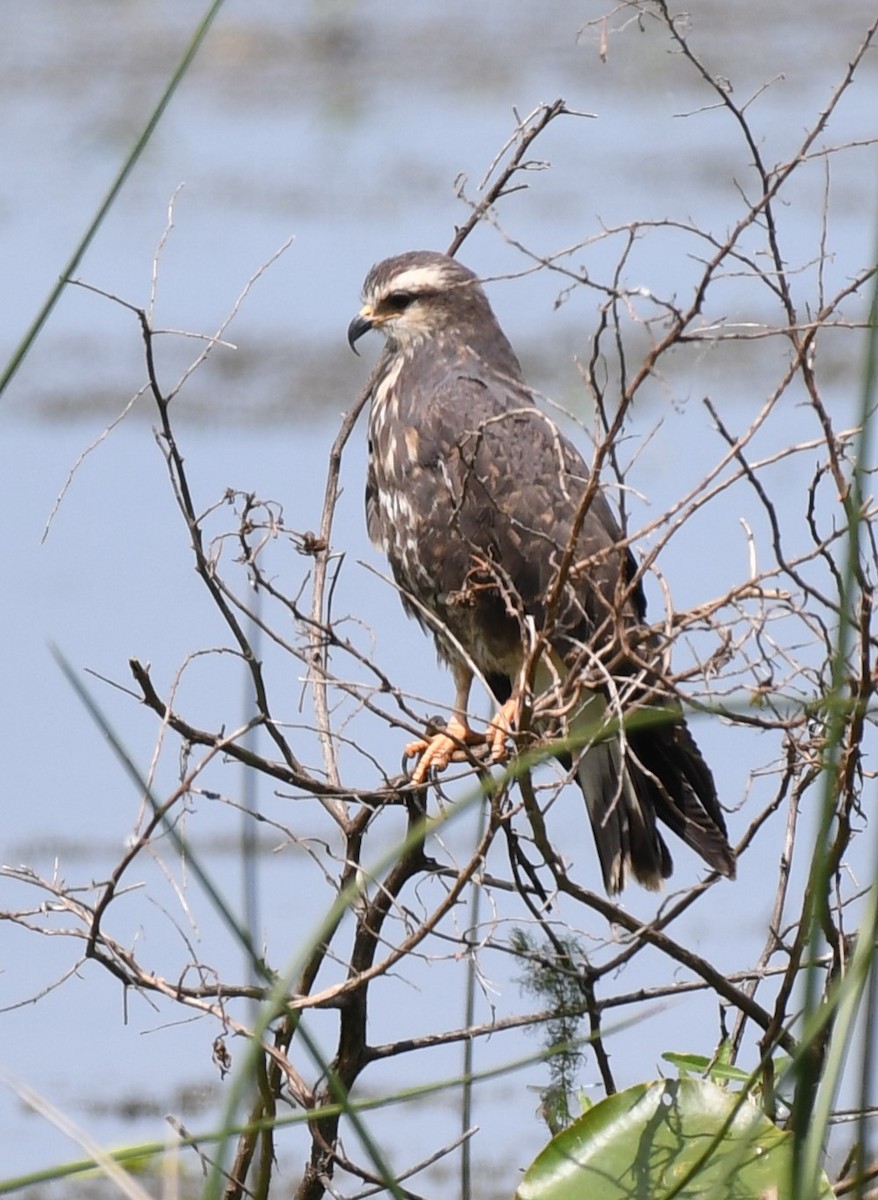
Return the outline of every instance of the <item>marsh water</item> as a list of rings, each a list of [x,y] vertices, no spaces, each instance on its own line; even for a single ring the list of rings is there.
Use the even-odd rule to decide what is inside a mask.
[[[141,331],[129,306],[147,306],[155,286],[155,323],[165,329],[212,334],[253,275],[261,273],[220,346],[174,404],[187,462],[205,505],[231,487],[279,499],[292,528],[318,527],[328,447],[369,366],[349,354],[344,337],[366,269],[379,257],[413,247],[444,248],[469,210],[456,193],[463,178],[470,197],[525,114],[560,96],[576,114],[558,119],[533,146],[527,191],[509,195],[460,256],[485,276],[517,275],[531,263],[518,246],[546,255],[629,221],[674,219],[721,232],[733,225],[753,181],[741,133],[653,20],[624,8],[602,23],[611,6],[514,3],[228,2],[75,275],[92,290],[69,286],[2,400],[3,646],[2,860],[83,885],[105,877],[125,849],[140,799],[60,673],[48,643],[88,678],[125,743],[145,769],[156,741],[156,721],[129,696],[95,677],[128,684],[126,661],[137,655],[167,681],[192,647],[204,644],[213,615],[197,583],[152,428],[157,418],[145,396],[78,467],[44,541],[44,529],[71,470],[143,385]],[[4,6],[0,65],[0,253],[3,263],[1,354],[7,360],[59,274],[175,67],[201,14],[196,3],[45,0]],[[180,1014],[136,1002],[93,962],[55,988],[81,952],[81,943],[0,925],[0,1064],[107,1145],[161,1136],[169,1110],[197,1125],[218,1104],[219,1080],[209,1060],[214,1027],[175,1024]],[[731,4],[701,0],[687,22],[691,43],[738,97],[754,97],[748,111],[766,162],[786,161],[829,101],[872,16],[866,2]],[[596,321],[599,298],[584,288],[568,298],[557,278],[543,271],[491,284],[491,298],[536,387],[585,420],[589,411],[577,365]],[[803,269],[817,256],[829,194],[830,283],[867,264],[873,243],[878,173],[874,148],[864,145],[817,164],[783,212],[784,253]],[[746,411],[762,397],[761,348],[747,356],[702,355],[684,364],[666,413],[663,386],[653,388],[638,419],[653,432],[641,460],[652,503],[660,507],[707,453],[703,417],[686,423],[704,388]],[[489,1134],[475,1150],[491,1194],[508,1194],[545,1135],[519,1091],[542,1083],[538,1070],[480,1091],[478,1122]],[[384,660],[403,671],[417,694],[451,693],[420,633],[402,621],[392,596],[364,575],[361,618],[375,630]],[[0,1093],[0,1178],[81,1155],[77,1145],[7,1089]],[[282,932],[319,912],[292,884],[294,869],[266,837],[260,883],[263,936],[283,955]],[[872,52],[820,143],[866,143],[877,134],[878,72]],[[361,512],[364,447],[360,430],[345,459],[336,539],[350,559],[383,566],[366,542]],[[691,280],[690,248],[644,238],[629,282],[671,296]],[[405,1028],[409,1015],[463,1003],[420,985],[389,987],[385,1024]],[[237,811],[225,811],[201,849],[237,887]],[[842,407],[857,388],[857,356],[829,343],[825,356],[829,395]],[[666,566],[684,602],[702,587],[701,567],[717,554],[709,540]],[[705,742],[726,795],[739,794],[746,772],[716,730]],[[165,334],[158,344],[159,371],[170,381],[193,356],[193,339]],[[407,1133],[414,1157],[430,1151],[439,1119],[455,1134],[451,1101]],[[741,936],[759,928],[758,863],[739,889]],[[164,943],[133,918],[123,936],[158,965]],[[777,320],[730,285],[726,318]],[[2,881],[2,909],[39,905],[45,894]],[[196,930],[217,963],[238,970],[215,929]],[[153,278],[154,255],[172,207],[173,219]],[[525,1116],[510,1130],[504,1096]],[[189,698],[194,710],[213,701],[196,688]],[[487,981],[483,1017],[499,1004]],[[609,270],[596,247],[589,269]],[[656,1067],[630,1063],[631,1080]],[[687,1034],[670,1016],[668,1039]],[[290,237],[289,249],[259,273]]]

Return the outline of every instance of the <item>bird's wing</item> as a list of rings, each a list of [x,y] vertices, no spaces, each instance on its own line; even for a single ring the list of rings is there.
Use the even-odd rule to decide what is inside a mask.
[[[589,470],[577,450],[549,417],[534,406],[525,388],[505,384],[481,371],[418,381],[417,388],[401,375],[397,428],[383,431],[373,449],[372,472],[366,493],[371,533],[387,545],[388,528],[410,505],[420,534],[418,551],[425,573],[444,591],[460,588],[476,557],[494,563],[539,628],[545,619],[545,605],[589,483]],[[558,629],[574,638],[587,636],[603,620],[635,573],[630,550],[618,547],[622,534],[602,491],[593,492],[574,547],[573,568],[556,616]],[[630,616],[643,617],[643,600],[639,585],[633,586],[625,602]],[[382,512],[378,492],[398,490],[397,510]]]
[[[574,546],[574,565],[565,584],[549,636],[555,651],[571,670],[577,715],[570,727],[577,777],[587,803],[607,891],[619,892],[631,871],[646,887],[657,888],[672,872],[672,859],[656,821],[665,823],[719,873],[734,877],[735,865],[712,775],[686,725],[680,706],[663,681],[662,646],[644,627],[645,603],[639,584],[632,584],[636,566],[604,494],[589,487],[589,470],[575,448],[547,416],[521,398],[498,395],[495,388],[475,382],[465,389],[469,405],[456,433],[455,484],[460,534],[471,544],[495,546],[499,567],[517,593],[526,614],[541,628],[547,616],[546,605],[576,520],[583,518]],[[626,656],[630,645],[635,647],[633,661]],[[583,687],[584,674],[593,682]]]
[[[677,702],[661,684],[661,647],[641,626],[645,613],[643,594],[634,579],[634,562],[604,494],[589,487],[589,469],[571,443],[531,401],[524,387],[508,386],[486,372],[446,372],[440,376],[400,377],[392,420],[375,423],[369,491],[370,523],[387,550],[397,581],[454,629],[455,636],[486,674],[513,680],[522,651],[520,625],[510,614],[529,617],[543,630],[561,562],[581,516],[569,575],[560,594],[548,638],[573,689],[585,721],[585,734],[572,723],[573,764],[587,803],[607,890],[619,891],[629,871],[648,887],[658,887],[671,872],[671,858],[655,822],[659,817],[721,873],[734,875],[734,864],[712,778],[687,729]],[[663,711],[651,726],[613,731],[603,723],[608,709],[611,721],[627,721],[630,711],[645,706]],[[637,660],[629,662],[617,651],[630,634],[640,639]],[[441,653],[453,661],[454,655],[432,628]],[[589,494],[587,512],[578,512]],[[450,597],[463,596],[456,608]]]

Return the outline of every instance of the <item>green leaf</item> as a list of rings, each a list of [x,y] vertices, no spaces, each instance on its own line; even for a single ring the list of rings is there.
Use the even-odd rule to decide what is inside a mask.
[[[702,1075],[706,1073],[712,1061],[709,1057],[692,1053],[664,1052],[661,1058],[676,1068],[682,1077],[687,1074]]]
[[[628,1200],[632,1197],[660,1200],[664,1197],[723,1197],[732,1200],[792,1200],[791,1185],[792,1138],[772,1124],[750,1101],[701,1080],[687,1079],[636,1085],[597,1104],[545,1147],[528,1169],[516,1194],[518,1200]],[[822,1174],[816,1195],[831,1200],[833,1191]]]
[[[667,1052],[661,1055],[663,1060],[674,1066],[682,1077],[693,1074],[707,1077],[715,1081],[731,1081],[747,1084],[751,1081],[751,1073],[723,1060],[692,1053]]]

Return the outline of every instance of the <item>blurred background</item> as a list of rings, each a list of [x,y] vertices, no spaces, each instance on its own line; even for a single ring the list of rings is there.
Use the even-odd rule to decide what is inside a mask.
[[[138,307],[149,303],[154,256],[173,197],[173,226],[158,264],[156,326],[209,335],[222,323],[247,280],[292,236],[293,244],[259,279],[226,335],[237,349],[218,348],[175,401],[175,426],[202,507],[236,487],[281,502],[290,528],[318,528],[328,448],[379,347],[351,356],[344,337],[372,262],[409,248],[445,248],[469,212],[455,192],[462,176],[471,195],[523,115],[558,97],[590,117],[560,117],[533,146],[528,184],[469,238],[459,257],[485,277],[520,273],[530,264],[513,242],[545,255],[635,219],[691,221],[723,237],[757,187],[740,133],[654,23],[594,2],[549,7],[508,0],[362,6],[340,0],[229,0],[77,273],[82,280]],[[133,828],[141,800],[58,670],[47,646],[55,642],[72,665],[128,687],[128,658],[147,660],[165,690],[187,653],[226,640],[194,573],[145,396],[80,465],[43,541],[47,522],[72,468],[144,384],[143,348],[135,315],[107,298],[69,287],[2,402],[3,694],[0,858],[85,887],[113,869]],[[0,57],[0,257],[0,361],[8,359],[54,282],[180,58],[202,11],[198,3],[46,0],[5,7]],[[210,1054],[216,1026],[124,994],[94,963],[56,987],[82,946],[0,925],[0,1063],[108,1145],[162,1136],[167,1111],[203,1129],[223,1094]],[[786,162],[827,104],[873,15],[865,2],[758,4],[701,0],[688,25],[691,43],[747,110],[766,163]],[[722,453],[700,401],[706,393],[742,428],[778,380],[776,349],[752,344],[744,351],[695,350],[639,400],[633,426],[637,520],[661,512]],[[831,292],[870,260],[878,176],[872,139],[878,110],[878,70],[869,57],[818,144],[850,147],[806,169],[783,204],[783,251],[805,298],[822,237],[827,238],[826,284]],[[377,660],[414,693],[447,702],[452,688],[421,633],[405,621],[363,528],[364,428],[359,427],[345,457],[334,544],[347,558],[337,605],[368,627]],[[558,302],[564,284],[544,271],[490,284],[491,300],[534,385],[587,424],[591,413],[575,358],[586,354],[601,297],[583,288]],[[478,1091],[475,1121],[487,1132],[474,1149],[490,1189],[505,1195],[546,1136],[524,1089],[545,1082],[537,1068]],[[688,936],[731,970],[754,959],[773,892],[776,846],[742,861],[741,883],[693,917]],[[327,898],[301,884],[295,851],[262,834],[257,936],[283,964],[312,927]],[[726,511],[730,542],[695,522],[684,546],[672,541],[660,563],[681,608],[717,593],[747,558],[735,503]],[[241,957],[219,929],[186,912],[169,889],[153,924],[135,907],[117,933],[157,968],[184,949],[179,921],[208,963],[237,978]],[[78,1148],[7,1089],[0,1091],[0,1177],[79,1156]],[[740,834],[755,811],[746,780],[778,750],[713,721],[697,731]],[[414,1015],[445,1028],[463,1020],[462,990],[428,979],[393,981],[377,994],[376,1041],[405,1032]],[[645,237],[630,264],[627,284],[683,297],[697,269],[684,242]],[[157,723],[132,697],[91,676],[87,683],[142,770],[152,761]],[[237,810],[205,801],[189,829],[238,900]],[[840,428],[855,407],[861,363],[856,337],[825,340],[820,375]],[[184,694],[192,717],[235,723],[247,705],[229,668],[221,679],[193,671]],[[710,317],[778,323],[766,297],[729,279]],[[405,1137],[413,1158],[438,1142],[437,1122],[457,1120],[450,1097],[426,1106]],[[692,1048],[692,1014],[671,1006],[648,1031],[658,1050]],[[480,995],[482,1021],[523,1008],[506,964]],[[196,351],[191,340],[167,335],[159,341],[159,373],[170,385]],[[536,1048],[524,1039],[478,1048],[477,1068]],[[1,880],[2,910],[41,904],[44,895]],[[613,1062],[624,1084],[654,1074],[658,1059],[625,1061]],[[403,739],[384,732],[371,750],[392,772]],[[588,269],[609,272],[620,247],[609,241],[594,248]],[[288,721],[300,720],[301,682],[290,676],[283,699]],[[582,811],[571,802],[569,839],[591,843]],[[400,1066],[363,1081],[377,1090],[400,1085]],[[442,1078],[460,1065],[438,1055],[423,1068]],[[698,864],[679,852],[680,885],[697,877]],[[286,547],[290,587],[308,568]],[[468,832],[450,833],[449,855],[465,854]],[[624,902],[648,914],[658,901],[637,893]],[[158,780],[172,781],[177,761],[168,747]],[[794,474],[784,484],[792,508],[802,508]],[[293,1179],[303,1150],[286,1143]],[[594,868],[590,843],[582,849],[584,874]]]

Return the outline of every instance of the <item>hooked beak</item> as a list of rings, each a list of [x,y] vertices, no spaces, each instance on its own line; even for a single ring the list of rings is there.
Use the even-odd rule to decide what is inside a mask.
[[[351,348],[355,354],[359,354],[355,346],[356,341],[366,333],[373,328],[374,324],[370,307],[366,306],[357,315],[351,322],[348,328],[348,341]]]

